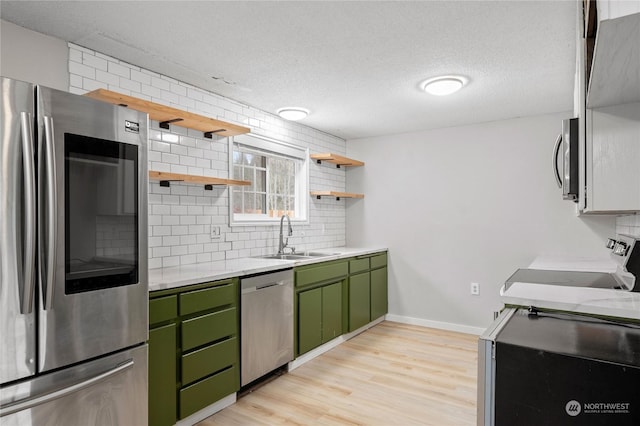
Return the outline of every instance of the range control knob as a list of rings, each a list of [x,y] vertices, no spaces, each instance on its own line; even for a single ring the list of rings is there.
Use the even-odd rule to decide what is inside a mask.
[[[617,242],[616,240],[609,238],[606,244],[606,247],[609,249],[613,249],[615,245]]]
[[[626,256],[628,248],[627,244],[625,242],[619,241],[615,244],[613,251],[613,255],[614,254],[621,256]]]

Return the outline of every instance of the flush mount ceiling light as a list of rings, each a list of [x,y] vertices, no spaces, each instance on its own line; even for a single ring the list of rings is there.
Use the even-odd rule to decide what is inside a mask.
[[[293,107],[285,107],[287,108],[282,108],[277,111],[278,114],[281,118],[292,121],[297,121],[302,119],[306,117],[309,113],[309,111],[303,108]]]
[[[431,78],[422,82],[420,86],[424,91],[432,95],[441,96],[449,95],[458,91],[469,82],[467,78],[460,76],[438,76],[440,77]]]

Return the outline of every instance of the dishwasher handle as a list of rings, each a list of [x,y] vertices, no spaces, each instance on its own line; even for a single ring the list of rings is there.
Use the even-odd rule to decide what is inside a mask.
[[[251,287],[245,288],[242,289],[242,294],[246,294],[254,292],[263,290],[269,288],[279,286],[283,286],[286,284],[283,280],[278,282],[274,282],[256,285]]]
[[[241,294],[247,294],[263,290],[274,287],[286,287],[288,286],[293,287],[294,277],[292,268],[280,271],[263,274],[241,279],[240,282]]]

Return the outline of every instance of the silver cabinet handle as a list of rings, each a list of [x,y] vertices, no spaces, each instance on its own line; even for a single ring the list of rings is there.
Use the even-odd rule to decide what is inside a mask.
[[[48,310],[52,308],[56,260],[57,226],[57,177],[55,160],[54,137],[53,118],[44,116],[44,165],[45,169],[47,186],[45,190],[44,206],[46,213],[46,227],[47,241],[44,256],[44,269],[41,274],[43,278],[43,289],[44,309]]]
[[[32,126],[32,117],[30,113],[25,112],[21,112],[20,116],[21,122],[24,192],[24,242],[23,265],[23,287],[20,308],[21,314],[28,314],[32,312],[35,281],[36,220],[35,205],[36,201],[35,180],[34,144]]]
[[[134,366],[133,358],[114,368],[83,381],[62,389],[51,392],[41,395],[16,402],[0,409],[0,417],[1,417],[34,407],[35,406],[45,404],[53,400],[64,397],[68,395],[93,385],[108,378],[118,374]]]
[[[559,188],[562,188],[562,181],[560,176],[560,172],[558,168],[558,156],[562,142],[562,134],[560,134],[557,139],[555,144],[553,156],[553,169],[556,182]]]

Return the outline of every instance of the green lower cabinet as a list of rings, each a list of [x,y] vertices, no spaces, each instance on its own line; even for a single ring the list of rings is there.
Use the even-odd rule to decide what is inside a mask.
[[[370,322],[370,272],[361,273],[349,276],[349,331],[353,331],[365,325]]]
[[[150,293],[149,310],[150,327],[149,336],[149,426],[173,425],[178,421],[239,390],[240,386],[239,380],[238,291],[238,279],[229,279],[167,290],[162,290]]]
[[[181,389],[179,393],[180,403],[180,418],[183,419],[234,392],[239,389],[239,371],[234,365],[225,370],[194,384]]]
[[[298,353],[303,354],[316,347],[322,343],[322,287],[298,293]]]
[[[341,335],[342,335],[342,282],[338,282],[321,288],[322,292],[322,343],[325,343]]]
[[[303,354],[343,334],[342,299],[343,281],[335,283],[297,293],[297,355]]]
[[[149,353],[148,376],[149,426],[155,426],[174,425],[177,418],[176,384],[176,324],[170,324],[150,330],[149,335]]]
[[[373,270],[370,273],[370,285],[371,321],[379,318],[388,313],[388,297],[387,274],[387,267]]]

